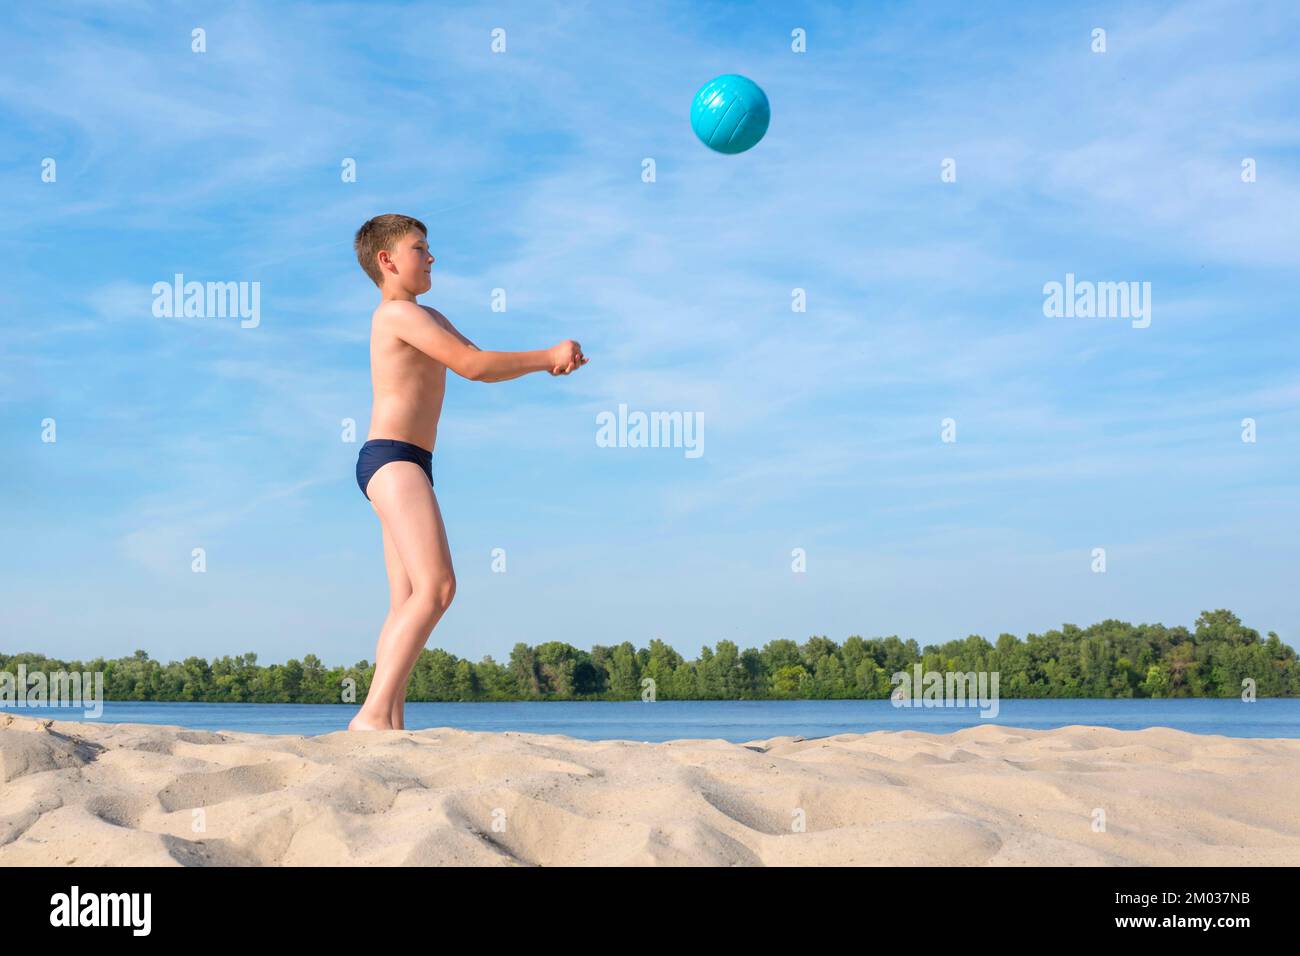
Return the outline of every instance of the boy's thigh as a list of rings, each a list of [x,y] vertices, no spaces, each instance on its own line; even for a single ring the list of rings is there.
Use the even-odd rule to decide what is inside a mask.
[[[367,492],[412,584],[427,583],[451,573],[451,560],[445,529],[433,489],[425,472],[414,462],[394,461],[384,465],[375,472],[367,486]]]
[[[392,534],[375,505],[370,502],[381,524],[382,543],[385,565],[390,587],[390,605],[395,611],[410,595],[412,590],[411,583],[395,546]]]

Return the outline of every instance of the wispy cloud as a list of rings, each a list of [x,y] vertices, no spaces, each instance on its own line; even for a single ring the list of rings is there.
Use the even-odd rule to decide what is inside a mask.
[[[578,375],[487,385],[451,380],[435,458],[436,488],[451,531],[463,597],[432,642],[466,654],[503,653],[515,639],[609,641],[649,619],[685,648],[744,626],[747,641],[880,625],[923,640],[1131,613],[1189,620],[1206,604],[1231,605],[1257,626],[1286,629],[1297,607],[1267,588],[1300,523],[1295,487],[1299,336],[1290,313],[1297,289],[1300,147],[1295,101],[1300,13],[1278,4],[1240,15],[1231,3],[1105,4],[1088,13],[1018,6],[813,4],[792,12],[692,4],[432,7],[403,3],[238,3],[193,13],[145,2],[6,8],[0,40],[3,248],[19,281],[0,291],[0,406],[18,515],[4,598],[48,609],[20,620],[52,652],[125,651],[133,633],[178,634],[159,654],[288,650],[283,633],[257,617],[279,599],[247,582],[283,581],[296,630],[321,634],[318,652],[343,661],[369,653],[384,585],[373,518],[350,473],[367,426],[369,317],[378,297],[350,248],[355,228],[377,212],[405,211],[426,221],[437,262],[429,300],[485,349],[527,349],[577,337],[593,360]],[[685,119],[699,84],[731,70],[755,76],[773,101],[773,127],[756,150],[727,158],[701,148]],[[1152,282],[1153,325],[1043,317],[1041,287],[1069,272],[1099,280]],[[618,406],[702,413],[707,453],[689,461],[678,450],[597,448],[595,414]],[[259,281],[262,324],[152,317],[150,286],[179,272],[199,281]],[[188,574],[186,554],[209,538],[239,567],[243,590],[170,603],[161,621],[144,613],[154,574]],[[91,639],[57,595],[108,550],[123,564],[106,584],[86,584],[111,627]],[[496,583],[480,557],[491,541],[532,556],[510,572],[530,601],[483,608]],[[1105,582],[1076,575],[1075,556],[1118,527],[1128,557]],[[600,597],[582,619],[526,611],[598,582]],[[801,540],[817,551],[807,588],[792,591],[787,552]],[[185,609],[203,608],[208,647],[185,642]],[[39,424],[58,420],[58,449],[41,446]],[[808,53],[789,51],[792,26],[808,29]],[[1240,442],[1240,419],[1258,419],[1258,444]],[[1092,26],[1108,30],[1107,53],[1089,52]],[[506,29],[508,53],[490,53],[492,28]],[[42,158],[58,161],[57,183],[40,182]],[[207,53],[190,52],[192,28],[207,30]],[[957,421],[957,443],[939,440],[945,417]],[[1241,182],[1245,157],[1258,160],[1258,181]],[[956,160],[957,182],[940,182],[944,159]],[[342,420],[357,420],[357,443],[342,440]],[[343,160],[356,161],[357,182],[341,180]]]

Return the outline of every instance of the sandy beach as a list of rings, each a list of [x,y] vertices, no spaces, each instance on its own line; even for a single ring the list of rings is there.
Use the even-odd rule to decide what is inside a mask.
[[[1300,740],[1242,739],[1158,729],[1123,731],[1078,725],[1045,732],[986,725],[950,734],[879,732],[810,739],[782,737],[736,744],[715,739],[666,742],[588,741],[563,736],[436,729],[299,736],[197,731],[156,725],[67,722],[7,713],[0,716],[0,865],[995,865],[1300,865]]]

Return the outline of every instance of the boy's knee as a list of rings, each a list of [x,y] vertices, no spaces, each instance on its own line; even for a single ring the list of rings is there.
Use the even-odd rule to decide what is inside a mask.
[[[453,574],[447,577],[439,580],[435,586],[435,601],[438,607],[442,610],[446,610],[451,604],[456,592],[456,581]]]
[[[454,597],[456,589],[456,581],[454,575],[444,576],[416,586],[411,599],[420,601],[430,612],[440,613],[449,607]]]

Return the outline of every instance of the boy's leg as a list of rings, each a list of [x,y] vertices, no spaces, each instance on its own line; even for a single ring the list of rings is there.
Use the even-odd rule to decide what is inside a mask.
[[[409,673],[407,678],[400,689],[394,696],[389,715],[389,725],[391,729],[405,729],[404,720],[404,702],[409,690]],[[391,643],[389,639],[392,629],[392,623],[396,613],[396,609],[390,609],[387,615],[379,637],[375,659],[375,667],[377,671],[380,660]]]
[[[391,616],[382,657],[377,656],[375,673],[364,705],[348,727],[352,729],[388,729],[392,727],[391,711],[396,700],[404,695],[408,677],[431,632],[455,595],[455,579],[445,530],[434,492],[424,471],[413,462],[395,461],[382,466],[370,480],[366,491],[379,514],[411,586],[411,594]]]
[[[428,493],[436,524],[438,553],[448,576],[442,582],[440,592],[444,598],[437,618],[430,627],[430,632],[454,598],[456,583],[448,539],[435,493],[426,476],[423,488]],[[404,729],[404,705],[414,667],[428,640],[428,636],[405,662],[400,691],[394,698],[391,714],[394,728]],[[413,592],[409,577],[402,566],[403,601]],[[400,554],[396,553],[396,541],[392,545],[395,559],[400,566]]]
[[[378,640],[374,659],[377,667],[379,661],[387,652],[391,643],[392,622],[397,612],[410,596],[412,590],[409,578],[402,564],[390,532],[380,517],[385,565],[390,587],[390,607]],[[390,714],[392,727],[396,729],[404,729],[404,700],[406,695],[404,686],[402,693],[395,698]]]

